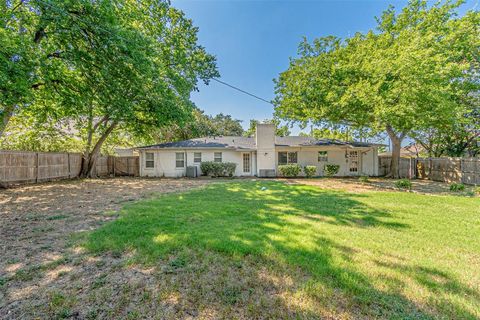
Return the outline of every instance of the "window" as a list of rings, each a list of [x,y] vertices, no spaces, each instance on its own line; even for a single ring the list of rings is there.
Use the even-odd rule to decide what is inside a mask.
[[[243,172],[245,173],[249,173],[250,171],[250,154],[248,153],[244,153],[243,156]]]
[[[297,152],[278,152],[278,164],[281,165],[289,164],[293,163],[297,163]]]
[[[289,165],[291,163],[297,163],[297,152],[289,152],[288,155],[288,161]]]
[[[176,153],[176,168],[184,168],[185,166],[184,156],[185,156],[183,152],[181,153]]]
[[[214,155],[214,162],[222,162],[222,152],[215,152]]]
[[[328,160],[328,152],[326,151],[319,151],[318,154],[318,162],[327,162]]]
[[[145,167],[148,168],[154,168],[154,153],[150,153],[148,152],[145,154],[146,156],[145,160],[146,158]]]
[[[199,163],[203,160],[201,160],[202,156],[201,152],[195,152],[194,155],[194,163]]]

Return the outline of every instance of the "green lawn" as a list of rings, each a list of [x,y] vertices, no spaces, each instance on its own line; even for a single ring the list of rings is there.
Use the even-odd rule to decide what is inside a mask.
[[[177,274],[186,273],[188,288],[181,288],[171,281],[170,291],[177,291],[195,307],[219,310],[223,316],[268,317],[305,317],[416,319],[480,319],[480,200],[476,198],[422,195],[398,192],[380,192],[350,193],[320,189],[313,186],[289,185],[280,182],[248,181],[210,185],[206,188],[189,192],[169,195],[128,205],[123,210],[119,219],[93,232],[85,246],[94,253],[111,252],[115,254],[125,253],[133,264],[153,267],[161,261],[168,261]],[[207,288],[209,282],[216,284]]]

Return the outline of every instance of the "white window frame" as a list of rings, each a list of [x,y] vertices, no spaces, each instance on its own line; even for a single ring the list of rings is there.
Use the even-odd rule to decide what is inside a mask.
[[[183,152],[176,152],[175,155],[175,168],[177,169],[181,169],[185,168],[185,153]],[[182,164],[182,166],[179,166],[179,162],[183,163]],[[181,156],[181,159],[179,159],[179,156]]]
[[[220,162],[220,164],[223,160],[223,157],[222,152],[214,152],[214,162]]]
[[[201,163],[202,159],[202,153],[200,152],[194,152],[194,161],[192,162],[197,163]]]
[[[328,162],[328,151],[318,151],[318,162]]]
[[[153,152],[146,152],[145,155],[145,168],[148,169],[153,169],[155,166],[155,156]],[[151,156],[151,159],[149,159],[149,156]]]
[[[279,151],[277,155],[278,155],[278,165],[295,164],[299,163],[298,162],[298,152],[296,151],[290,151],[292,152],[284,151]],[[280,163],[280,155],[281,153],[285,153],[286,154],[287,162],[285,163]],[[295,154],[295,162],[291,161],[290,156],[291,154]]]

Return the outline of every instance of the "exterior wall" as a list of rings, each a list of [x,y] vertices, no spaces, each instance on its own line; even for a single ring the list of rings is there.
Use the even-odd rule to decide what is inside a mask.
[[[340,166],[337,176],[367,175],[374,176],[378,175],[377,150],[376,148],[359,148],[331,147],[307,148],[281,147],[276,149],[276,154],[283,151],[290,152],[297,152],[297,162],[302,168],[307,165],[312,165],[317,167],[317,176],[324,176],[324,165],[328,163],[331,164],[336,164]],[[355,150],[359,152],[359,157],[361,156],[359,167],[359,171],[356,173],[349,172],[349,159],[345,157],[345,151]],[[328,162],[318,162],[318,151],[328,151]],[[278,171],[278,159],[276,163],[277,173]]]
[[[288,147],[279,147],[272,149],[263,149],[259,154],[255,151],[244,151],[250,154],[251,168],[250,173],[243,173],[243,151],[239,151],[220,149],[206,149],[174,150],[176,149],[162,150],[140,151],[140,175],[152,177],[182,177],[186,175],[186,168],[175,168],[175,152],[185,152],[186,166],[197,166],[200,175],[200,163],[194,163],[194,152],[202,152],[202,161],[214,161],[214,152],[222,152],[222,162],[232,162],[237,164],[235,176],[250,176],[257,175],[259,169],[275,169],[278,175],[278,163],[277,156],[278,152],[285,151],[289,152],[296,151],[298,158],[298,164],[303,167],[307,165],[313,165],[317,167],[317,176],[324,176],[323,168],[326,163],[336,164],[341,165],[337,176],[367,175],[374,176],[378,176],[378,155],[377,148],[347,148],[343,147],[323,147],[319,148],[305,147],[300,148]],[[349,159],[345,157],[345,151],[358,150],[360,159],[359,170],[356,174],[349,171]],[[154,153],[154,168],[145,168],[145,152],[150,152]],[[328,162],[318,162],[318,151],[328,151]],[[267,152],[268,156],[263,155]]]
[[[170,149],[168,150],[156,150],[146,151],[142,150],[140,153],[140,176],[157,177],[182,177],[186,175],[186,167],[182,168],[176,168],[176,153],[181,152],[185,154],[186,166],[197,166],[198,173],[201,174],[200,167],[200,163],[194,163],[194,152],[202,152],[202,161],[214,161],[214,152],[222,152],[222,162],[232,162],[237,164],[235,176],[249,176],[255,174],[254,156],[255,152],[253,151],[239,151],[220,149],[208,149],[186,150],[180,150]],[[146,168],[145,163],[145,152],[150,152],[154,153],[154,168]],[[243,153],[250,153],[250,173],[244,173],[243,171]]]
[[[378,176],[378,166],[379,168],[378,161],[378,148],[372,148],[362,154],[362,173],[366,175],[373,176]]]
[[[258,124],[256,128],[256,132],[255,136],[257,149],[256,173],[258,176],[259,170],[266,169],[276,169],[275,134],[275,124]]]

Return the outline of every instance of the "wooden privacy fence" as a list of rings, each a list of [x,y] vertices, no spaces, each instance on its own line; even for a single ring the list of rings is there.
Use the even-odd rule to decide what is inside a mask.
[[[480,184],[480,158],[400,158],[399,169],[400,177],[405,178],[429,179],[434,181],[463,183],[468,184]],[[390,171],[390,165],[391,157],[387,156],[385,157],[379,157],[379,175],[387,175]]]
[[[0,151],[0,184],[5,185],[42,182],[54,180],[74,178],[78,177],[81,169],[82,157],[81,153],[64,153],[42,152],[12,151]],[[100,156],[97,160],[93,173],[96,176],[102,177],[109,176],[139,176],[139,161],[137,156],[116,157],[112,156]]]

